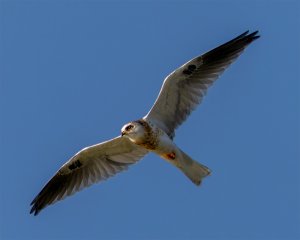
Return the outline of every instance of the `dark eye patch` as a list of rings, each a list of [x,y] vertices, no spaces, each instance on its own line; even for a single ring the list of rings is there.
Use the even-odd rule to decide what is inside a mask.
[[[133,125],[130,125],[126,127],[125,130],[128,131],[132,129],[133,127]]]

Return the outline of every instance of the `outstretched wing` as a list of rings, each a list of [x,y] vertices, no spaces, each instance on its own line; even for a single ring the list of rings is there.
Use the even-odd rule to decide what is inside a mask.
[[[237,59],[237,58],[250,43],[259,37],[257,35],[258,31],[248,34],[248,31],[230,41],[206,53],[191,60],[180,67],[173,72],[165,79],[159,94],[153,106],[149,112],[144,118],[154,123],[162,129],[172,138],[174,137],[174,131],[188,116],[202,100],[207,90],[231,63]]]
[[[79,152],[61,167],[58,171],[43,188],[39,194],[34,199],[31,204],[32,206],[30,213],[34,213],[35,216],[45,207],[56,202],[81,190],[82,188],[87,187],[94,183],[104,180],[114,175],[119,172],[128,168],[128,166],[134,163],[143,157],[148,151],[130,142],[127,138],[118,137],[111,140],[85,148]]]

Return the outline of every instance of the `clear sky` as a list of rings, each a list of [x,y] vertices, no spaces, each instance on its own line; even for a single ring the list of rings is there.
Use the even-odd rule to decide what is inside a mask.
[[[300,5],[294,1],[98,1],[28,1],[0,0],[0,93],[1,115],[0,119],[1,153],[0,239],[226,239],[300,239],[300,135],[299,120],[300,102],[299,95],[300,83]],[[212,169],[212,175],[205,179],[201,187],[196,187],[175,168],[153,154],[149,155],[125,172],[113,178],[84,190],[65,200],[47,208],[36,217],[29,215],[29,204],[45,183],[66,160],[83,147],[107,140],[120,134],[120,130],[124,123],[144,116],[153,104],[165,76],[188,60],[227,41],[248,29],[260,31],[261,38],[252,44],[209,90],[204,101],[176,133],[175,142],[191,156]]]

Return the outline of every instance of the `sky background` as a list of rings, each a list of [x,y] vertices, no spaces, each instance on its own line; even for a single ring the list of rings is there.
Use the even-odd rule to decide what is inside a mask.
[[[0,239],[212,239],[300,239],[300,113],[300,17],[300,4],[295,1],[67,1],[8,1],[0,0],[0,98],[1,110],[0,125],[1,181],[0,204]],[[248,29],[260,31],[261,38],[252,44],[209,90],[202,104],[179,129],[176,134],[175,142],[191,156],[212,169],[212,175],[205,179],[201,187],[196,187],[178,170],[153,154],[149,155],[128,170],[109,180],[93,186],[44,210],[36,217],[29,215],[29,204],[45,183],[67,159],[83,147],[107,140],[120,134],[121,127],[127,122],[144,116],[152,105],[166,76],[183,63],[235,37]]]

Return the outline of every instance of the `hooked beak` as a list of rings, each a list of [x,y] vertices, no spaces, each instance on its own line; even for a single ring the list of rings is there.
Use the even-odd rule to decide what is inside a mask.
[[[121,133],[122,138],[125,134],[126,136],[126,134],[123,130]]]

